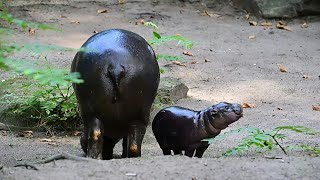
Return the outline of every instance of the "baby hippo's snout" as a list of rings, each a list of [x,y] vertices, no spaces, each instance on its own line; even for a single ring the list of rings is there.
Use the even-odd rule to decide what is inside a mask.
[[[241,116],[242,117],[243,116],[242,112],[243,114],[243,109],[241,105],[239,104],[232,104],[232,106],[230,107],[236,114]]]

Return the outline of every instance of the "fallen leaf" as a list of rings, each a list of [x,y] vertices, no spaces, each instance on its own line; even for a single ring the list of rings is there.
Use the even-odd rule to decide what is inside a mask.
[[[60,18],[68,18],[66,16],[62,15],[61,14]]]
[[[184,50],[183,54],[189,56],[193,56],[193,54],[191,52],[185,51]]]
[[[80,22],[79,21],[75,21],[73,20],[69,22],[72,24],[80,24]]]
[[[97,13],[101,14],[102,13],[107,13],[109,11],[106,9],[99,9],[101,10],[97,10]]]
[[[283,21],[278,21],[277,25],[275,26],[279,29],[284,29],[282,30],[292,31],[292,29],[286,25],[282,24],[284,23],[279,23]]]
[[[313,105],[312,108],[314,111],[320,111],[320,105]]]
[[[301,26],[301,28],[308,28],[308,25],[305,21]]]
[[[304,79],[308,79],[312,78],[308,75],[303,75],[302,79],[303,78]]]
[[[40,142],[52,142],[53,140],[45,138],[41,139],[40,138]]]
[[[285,26],[287,26],[287,22],[283,21],[278,21],[277,24]]]
[[[205,59],[204,61],[207,62],[212,62],[206,58]]]
[[[142,26],[145,22],[145,20],[143,19],[139,19],[138,22],[137,20],[135,24],[137,25],[142,24]]]
[[[35,29],[29,28],[28,31],[30,35],[34,35],[36,33]]]
[[[57,146],[57,143],[53,142],[49,142],[48,145],[55,146]]]
[[[125,2],[125,0],[118,0],[118,4],[124,4]]]
[[[309,156],[314,157],[318,157],[319,155],[315,153],[311,153],[310,155],[309,153]]]
[[[249,103],[243,103],[242,106],[242,108],[255,108],[256,106],[256,105]]]
[[[181,66],[185,66],[186,68],[186,65],[178,61],[172,61],[172,65],[173,64]]]
[[[249,21],[249,25],[252,26],[257,26],[258,23],[255,21]]]
[[[196,61],[192,61],[191,64],[196,64],[198,62]]]
[[[287,72],[287,69],[284,67],[279,67],[279,70],[282,72]]]
[[[262,26],[272,26],[272,23],[270,22],[263,22],[259,24]]]
[[[82,134],[82,132],[80,131],[75,131],[74,133],[73,131],[73,136],[81,136]]]
[[[22,137],[33,137],[33,131],[22,131],[18,132],[17,136]]]
[[[250,38],[248,39],[255,39],[257,37],[253,35],[252,35],[248,37]]]

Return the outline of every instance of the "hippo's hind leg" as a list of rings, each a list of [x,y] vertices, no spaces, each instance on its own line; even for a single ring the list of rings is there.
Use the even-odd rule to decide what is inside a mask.
[[[196,149],[195,157],[202,158],[203,155],[205,151],[209,146],[210,145],[204,145],[200,146],[200,147]]]
[[[102,123],[99,119],[95,118],[93,121],[89,122],[88,135],[88,140],[87,157],[89,157],[95,159],[103,159],[102,155],[103,149],[103,135],[104,135]]]
[[[81,147],[86,155],[87,155],[88,145],[88,130],[89,126],[88,123],[92,121],[94,121],[95,118],[93,114],[89,109],[89,108],[86,104],[86,103],[80,101],[82,99],[79,99],[79,105],[78,103],[79,108],[80,112],[84,127],[83,132],[80,139],[80,143]]]
[[[139,157],[141,156],[141,147],[142,141],[146,131],[146,126],[142,124],[140,125],[130,125],[129,128],[129,132],[127,138],[127,148],[123,150],[123,157]],[[127,151],[127,156],[125,154]],[[123,148],[125,146],[124,144]],[[124,142],[125,144],[125,141]]]

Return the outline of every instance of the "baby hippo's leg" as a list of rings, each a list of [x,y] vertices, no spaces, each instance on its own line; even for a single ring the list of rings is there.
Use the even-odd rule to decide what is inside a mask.
[[[173,153],[174,151],[174,155],[183,155],[181,150],[174,150]]]
[[[185,155],[189,157],[193,157],[195,150],[196,149],[191,148],[193,149],[189,148],[191,149],[186,149],[185,151]]]
[[[196,152],[195,157],[201,158],[203,155],[205,151],[209,146],[210,145],[201,145],[200,147],[196,149]]]

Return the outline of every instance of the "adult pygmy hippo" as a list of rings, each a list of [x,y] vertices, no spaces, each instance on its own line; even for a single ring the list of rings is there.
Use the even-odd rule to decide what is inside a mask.
[[[84,131],[80,140],[82,148],[88,157],[98,159],[111,159],[113,155],[113,148],[118,141],[123,138],[123,150],[122,157],[136,157],[141,156],[141,145],[149,119],[150,109],[156,95],[159,82],[159,67],[155,57],[155,53],[151,47],[141,36],[129,31],[118,29],[111,29],[96,34],[87,40],[83,45],[81,49],[76,55],[72,63],[71,72],[80,72],[81,76],[85,83],[80,84],[73,84],[84,126]]]
[[[216,136],[230,124],[236,121],[242,117],[242,107],[238,104],[233,104],[222,102],[212,106],[202,111],[196,111],[176,106],[165,108],[158,112],[153,121],[152,125],[152,129],[157,141],[162,149],[164,155],[171,155],[171,150],[173,150],[174,154],[182,154],[183,149],[186,156],[193,157],[195,151],[195,157],[201,158],[205,150],[208,148],[209,144],[200,140],[207,138],[212,138]]]

